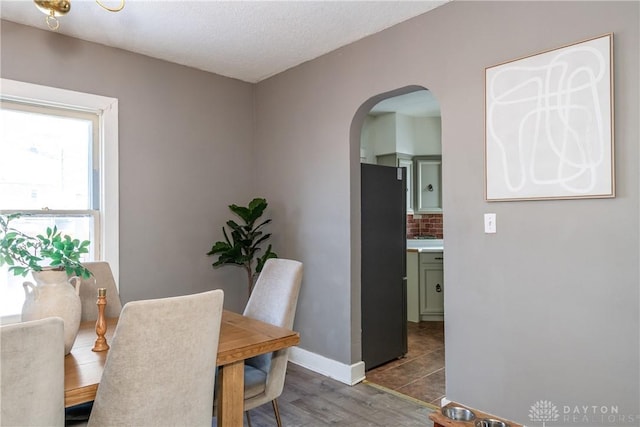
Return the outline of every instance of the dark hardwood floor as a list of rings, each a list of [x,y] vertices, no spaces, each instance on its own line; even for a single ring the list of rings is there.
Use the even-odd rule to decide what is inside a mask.
[[[390,392],[366,383],[349,386],[289,362],[283,394],[278,400],[283,426],[328,426],[363,427],[368,426],[391,427],[434,426],[427,416],[433,410],[424,403]],[[267,404],[250,411],[252,427],[274,427],[276,423],[271,405]],[[217,425],[214,417],[212,426]],[[244,426],[248,425],[245,417]]]
[[[367,381],[374,383],[419,400],[440,407],[440,398],[445,397],[444,322],[422,322],[418,323],[408,322],[408,353],[404,358],[393,361],[366,372]]]

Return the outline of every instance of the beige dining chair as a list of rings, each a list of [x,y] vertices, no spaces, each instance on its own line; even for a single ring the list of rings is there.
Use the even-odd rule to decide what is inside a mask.
[[[57,316],[43,319],[0,326],[0,426],[64,426],[64,343],[63,320]]]
[[[107,303],[105,307],[105,317],[119,317],[122,306],[119,294],[112,271],[108,262],[102,261],[95,262],[86,262],[82,264],[94,275],[88,279],[82,279],[81,282],[79,295],[81,300],[82,313],[81,318],[82,322],[86,321],[97,320],[98,314],[97,303],[97,288],[106,288],[106,295]]]
[[[97,302],[98,288],[105,288],[107,303],[105,307],[105,317],[118,317],[122,309],[122,304],[112,271],[109,263],[104,261],[97,261],[93,262],[84,262],[83,266],[87,268],[92,274],[91,278],[81,280],[79,295],[81,302],[81,322],[97,320],[98,314]],[[79,427],[87,422],[91,411],[93,402],[76,405],[65,409],[65,421],[67,426],[75,426]]]
[[[268,259],[260,274],[242,315],[292,330],[303,272],[303,264],[298,261],[286,259]],[[271,401],[278,427],[282,426],[277,400],[282,393],[284,385],[288,360],[289,348],[252,358],[245,361],[244,375],[245,387],[244,408],[249,426],[251,422],[248,411]]]
[[[193,295],[129,302],[123,308],[114,335],[94,402],[88,425],[93,426],[211,426],[212,418],[211,404],[214,394],[215,379],[213,375],[216,363],[223,304],[223,290],[216,290]]]

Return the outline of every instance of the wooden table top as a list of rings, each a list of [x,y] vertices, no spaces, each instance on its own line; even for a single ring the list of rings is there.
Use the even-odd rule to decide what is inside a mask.
[[[217,365],[221,366],[258,355],[297,345],[301,339],[298,333],[288,329],[279,327],[232,312],[223,311],[217,359]]]
[[[268,353],[299,344],[300,337],[298,333],[288,329],[275,326],[225,310],[223,310],[217,359],[217,365],[222,366],[262,354]],[[96,339],[95,326],[95,321],[82,322],[76,341],[70,354],[65,357],[65,407],[67,407],[94,400],[98,385],[101,378],[108,351],[96,352],[91,351]],[[109,318],[107,322],[107,330],[106,334],[107,342],[111,344],[117,322],[117,318]]]

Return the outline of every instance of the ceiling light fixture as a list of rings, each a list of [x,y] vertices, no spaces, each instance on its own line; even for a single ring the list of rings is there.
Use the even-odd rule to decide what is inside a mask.
[[[46,22],[49,28],[54,31],[59,28],[59,22],[57,18],[59,16],[66,15],[71,9],[71,0],[34,0],[34,2],[38,8],[40,10],[47,15]],[[96,3],[104,9],[111,12],[119,12],[124,8],[125,0],[120,0],[120,4],[118,7],[112,8],[105,6],[100,0],[96,0]]]

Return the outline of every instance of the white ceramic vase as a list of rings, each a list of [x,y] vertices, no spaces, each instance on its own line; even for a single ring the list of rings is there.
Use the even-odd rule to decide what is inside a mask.
[[[69,278],[65,271],[44,270],[39,272],[32,272],[36,284],[24,281],[25,299],[22,310],[22,321],[38,320],[48,317],[61,317],[64,322],[64,339],[65,355],[69,354],[74,343],[78,332],[81,318],[81,301],[79,297],[80,279],[76,276]]]

